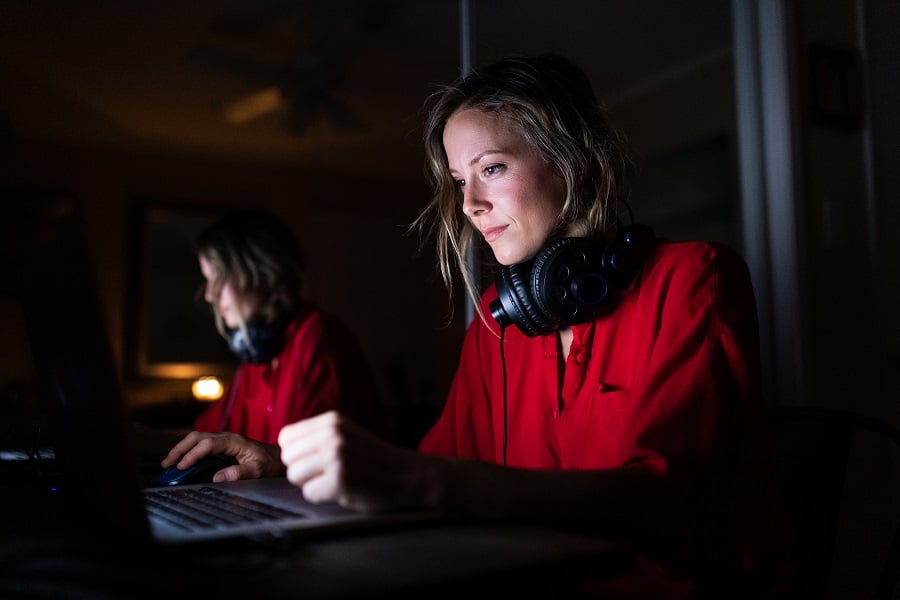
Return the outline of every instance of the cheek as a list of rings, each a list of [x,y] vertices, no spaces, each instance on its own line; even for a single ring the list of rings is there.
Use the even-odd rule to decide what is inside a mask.
[[[249,318],[256,315],[258,304],[257,300],[253,296],[249,296],[241,301],[240,305],[240,309],[242,314],[245,318]]]
[[[549,235],[555,227],[564,203],[563,193],[556,186],[546,186],[537,189],[537,193],[532,197],[526,212],[529,228],[535,235],[542,236]]]
[[[238,307],[234,290],[227,284],[222,287],[218,300],[218,306],[220,310],[224,309],[227,313],[233,313]]]

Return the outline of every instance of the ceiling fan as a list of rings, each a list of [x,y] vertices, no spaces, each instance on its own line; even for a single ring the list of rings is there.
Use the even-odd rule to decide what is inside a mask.
[[[241,125],[272,114],[281,114],[283,126],[292,133],[301,134],[320,118],[338,130],[358,129],[364,125],[341,98],[348,69],[363,50],[369,37],[381,31],[396,7],[394,2],[372,1],[333,3],[303,3],[294,1],[278,3],[252,12],[221,15],[210,25],[217,42],[197,45],[189,57],[193,63],[218,70],[229,75],[258,82],[259,88],[245,95],[222,102],[219,108],[223,119],[230,124]]]
[[[192,56],[193,60],[221,66],[224,71],[232,75],[258,81],[260,86],[257,90],[245,95],[225,101],[218,107],[224,120],[233,125],[244,124],[274,113],[281,113],[284,126],[293,133],[301,133],[317,119],[324,117],[339,130],[362,126],[339,97],[343,84],[346,63],[337,56],[314,53],[296,54],[280,65],[269,65],[261,62],[253,63],[247,57],[219,48],[199,47]]]

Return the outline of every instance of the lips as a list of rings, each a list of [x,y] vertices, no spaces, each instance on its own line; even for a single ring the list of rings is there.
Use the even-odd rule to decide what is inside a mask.
[[[504,225],[505,226],[490,227],[482,230],[482,234],[486,242],[490,243],[494,241],[502,235],[505,230],[508,226]]]

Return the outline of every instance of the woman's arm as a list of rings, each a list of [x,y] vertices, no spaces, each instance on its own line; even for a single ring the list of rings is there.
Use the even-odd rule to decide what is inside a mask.
[[[646,469],[638,467],[585,471],[558,471],[505,468],[480,461],[433,456],[391,446],[334,411],[284,427],[279,438],[288,479],[302,489],[306,498],[314,502],[336,501],[345,507],[364,512],[378,512],[410,508],[419,508],[476,517],[518,519],[640,537],[665,538],[684,534],[689,525],[683,519],[685,499],[679,500],[673,488],[661,477]]]

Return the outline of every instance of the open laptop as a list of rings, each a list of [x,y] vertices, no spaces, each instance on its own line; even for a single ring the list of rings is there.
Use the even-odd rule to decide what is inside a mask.
[[[136,461],[136,445],[118,380],[79,217],[76,212],[55,220],[42,231],[31,254],[23,287],[23,309],[39,387],[55,451],[58,480],[53,482],[54,493],[60,496],[73,519],[85,519],[93,532],[110,533],[118,538],[167,544],[267,535],[281,536],[289,532],[367,527],[428,519],[427,513],[409,513],[374,516],[348,511],[335,504],[311,504],[304,499],[301,490],[282,478],[143,489]],[[203,524],[185,512],[207,505],[220,515],[214,524]],[[174,495],[188,494],[187,507],[166,516]],[[242,512],[245,518],[237,523],[224,518],[226,512]],[[224,509],[229,497],[237,498],[238,509]],[[262,520],[247,514],[264,512]]]

